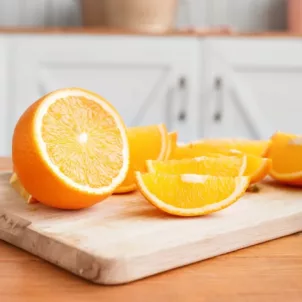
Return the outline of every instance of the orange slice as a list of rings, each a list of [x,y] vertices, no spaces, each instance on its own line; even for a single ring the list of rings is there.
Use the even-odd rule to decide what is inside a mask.
[[[208,156],[197,157],[190,159],[173,160],[163,161],[153,161],[149,160],[146,162],[149,172],[157,172],[169,174],[206,174],[216,176],[249,176],[251,184],[258,182],[268,175],[271,167],[271,160],[266,158],[259,157],[251,155],[245,155],[242,153],[236,153],[236,155],[230,156],[220,155],[222,154],[209,153]]]
[[[281,182],[296,185],[302,185],[302,136],[279,132],[276,132],[272,137],[272,143],[268,152],[268,156],[272,161],[272,166],[270,174],[273,178]]]
[[[242,139],[230,138],[222,138],[220,139],[205,139],[204,142],[206,144],[210,144],[213,146],[224,149],[234,149],[244,153],[252,155],[265,157],[267,154],[270,144],[270,140],[256,140],[248,139],[240,138]]]
[[[169,132],[168,135],[168,146],[166,154],[165,159],[169,159],[171,155],[174,151],[176,147],[178,134],[176,133],[178,132]]]
[[[244,153],[253,155],[258,156],[266,156],[268,149],[270,145],[270,141],[260,140],[231,139],[204,139],[206,140],[197,141],[182,145],[178,145],[171,156],[171,158],[175,159],[190,158],[205,155],[205,153],[216,153],[227,154],[231,150],[236,150]]]
[[[139,171],[143,172],[146,171],[146,159],[161,160],[167,158],[167,152],[169,152],[169,144],[168,133],[166,128],[164,124],[160,124],[158,125],[153,125],[137,127],[131,127],[127,129],[127,134],[129,143],[130,153],[130,163],[129,170],[127,174],[126,178],[122,184],[115,190],[115,193],[127,193],[136,190],[135,171]]]
[[[262,180],[268,175],[271,169],[272,163],[270,159],[252,155],[248,154],[247,157],[247,164],[246,169],[244,173],[244,175],[252,177],[251,178],[250,183],[253,184]]]
[[[245,156],[240,157],[235,156],[231,157],[227,156],[213,157],[204,156],[191,159],[174,160],[162,161],[155,161],[149,160],[146,162],[149,172],[163,173],[168,174],[206,174],[216,176],[242,176],[246,169],[247,165],[247,161]]]
[[[33,104],[25,111],[16,124],[13,136],[12,149],[12,158],[15,172],[20,182],[28,194],[45,205],[65,209],[77,209],[89,207],[111,195],[115,188],[119,186],[125,178],[129,167],[129,150],[125,125],[117,112],[111,104],[100,96],[92,92],[78,88],[57,90],[44,96]]]
[[[221,210],[229,206],[238,200],[244,193],[248,187],[249,183],[249,177],[244,176],[234,177],[214,176],[190,174],[180,174],[176,175],[156,173],[149,173],[143,174],[137,171],[136,175],[138,187],[143,196],[153,205],[164,212],[174,215],[181,216],[200,216]]]
[[[224,153],[229,155],[227,155],[216,153],[209,153],[208,156],[211,157],[235,157],[233,156],[242,157],[246,157],[246,161],[247,163],[246,168],[243,174],[244,176],[248,176],[251,177],[250,182],[252,184],[253,184],[260,181],[266,177],[269,173],[271,169],[272,163],[271,159],[266,158],[252,155],[250,154],[245,154],[236,150],[230,150]]]

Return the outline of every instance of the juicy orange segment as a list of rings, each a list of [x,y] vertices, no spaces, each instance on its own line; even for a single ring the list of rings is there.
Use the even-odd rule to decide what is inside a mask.
[[[186,173],[203,174],[218,176],[241,176],[239,175],[249,176],[251,184],[258,182],[267,176],[271,168],[271,160],[267,158],[264,158],[248,154],[246,155],[240,152],[228,152],[234,155],[226,155],[215,153],[207,153],[207,156],[195,157],[191,159],[187,158],[178,160],[158,161],[153,161],[149,160],[146,162],[149,172],[159,172],[171,174],[182,174]]]
[[[221,210],[229,206],[238,200],[245,192],[249,184],[249,177],[244,176],[234,177],[213,176],[190,174],[180,174],[176,175],[157,173],[148,173],[144,174],[136,172],[137,183],[140,191],[143,195],[152,205],[165,212],[173,215],[182,216],[200,216]]]
[[[224,154],[228,153],[228,149],[224,150],[210,145],[206,145],[198,143],[189,143],[187,144],[177,145],[170,156],[170,159],[181,159],[198,157],[202,156],[207,155],[210,153],[217,153]]]
[[[247,154],[258,156],[266,156],[268,149],[270,145],[270,140],[263,140],[241,139],[223,138],[221,139],[206,139],[205,138],[204,143],[209,144],[216,147],[224,149],[234,149]]]
[[[135,171],[140,171],[142,172],[146,171],[146,160],[149,159],[158,160],[162,160],[166,158],[169,146],[168,133],[166,128],[164,124],[160,124],[158,125],[153,125],[137,127],[131,127],[127,129],[127,134],[129,143],[130,153],[130,166],[126,178],[122,184],[115,190],[115,193],[125,193],[136,190]]]
[[[244,174],[247,165],[247,161],[245,156],[239,157],[236,156],[232,157],[225,156],[215,157],[210,157],[205,156],[197,158],[177,160],[159,161],[154,161],[148,160],[147,163],[148,171],[151,172],[171,174],[206,174],[216,176],[240,176]]]
[[[178,134],[176,133],[178,132],[169,132],[168,135],[168,145],[166,155],[164,159],[169,159],[171,155],[174,151],[176,147]]]
[[[247,164],[246,169],[244,173],[244,175],[251,177],[251,181],[250,179],[251,184],[258,182],[265,178],[269,173],[270,172],[272,163],[270,159],[251,155],[247,155]]]
[[[204,139],[206,140],[197,141],[182,145],[176,147],[170,158],[176,159],[189,158],[195,157],[202,156],[208,153],[215,153],[228,154],[230,150],[236,150],[240,152],[257,156],[266,156],[268,149],[270,145],[270,141],[260,140],[231,139]]]
[[[277,180],[284,183],[302,185],[302,136],[279,132],[276,132],[272,137],[272,143],[269,150],[268,154],[268,158],[272,159],[272,167],[270,173],[271,176]]]
[[[17,123],[14,131],[12,157],[15,171],[20,181],[27,192],[40,202],[50,206],[68,209],[76,209],[90,206],[102,200],[111,194],[114,190],[125,178],[129,164],[129,150],[125,126],[121,118],[112,105],[100,96],[86,90],[77,88],[61,89],[48,94],[30,106],[23,114]]]
[[[245,154],[236,150],[229,150],[229,151],[225,153],[228,154],[227,157],[246,157],[246,168],[243,174],[244,176],[248,176],[251,178],[250,181],[251,184],[258,182],[265,178],[269,173],[271,169],[271,165],[272,165],[271,159],[252,155],[250,154]],[[222,154],[216,153],[209,153],[208,156],[211,157],[225,157],[227,156]]]

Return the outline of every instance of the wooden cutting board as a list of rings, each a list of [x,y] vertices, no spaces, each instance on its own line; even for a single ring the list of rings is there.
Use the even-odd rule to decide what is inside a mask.
[[[248,193],[232,206],[214,214],[197,218],[177,218],[166,215],[150,205],[146,201],[139,193],[111,197],[105,201],[88,209],[77,211],[63,211],[49,208],[39,204],[27,205],[9,185],[10,173],[2,173],[0,177],[0,238],[90,281],[101,284],[122,284],[175,268],[276,238],[294,233],[302,230],[302,189],[279,187],[270,183],[261,184],[260,193]]]

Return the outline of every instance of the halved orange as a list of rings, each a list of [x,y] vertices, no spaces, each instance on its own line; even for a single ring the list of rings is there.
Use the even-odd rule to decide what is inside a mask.
[[[116,188],[115,193],[127,193],[136,190],[135,171],[139,171],[143,172],[146,171],[146,159],[161,160],[167,158],[169,150],[169,144],[168,133],[166,128],[164,124],[160,124],[158,125],[152,125],[135,127],[131,127],[127,129],[127,134],[129,143],[130,153],[130,164],[128,172],[126,178],[120,186]]]
[[[270,141],[262,140],[235,139],[234,139],[207,139],[203,140],[197,141],[177,146],[174,151],[170,158],[175,159],[189,158],[201,156],[205,155],[207,153],[215,153],[228,154],[230,150],[236,150],[244,153],[253,155],[258,156],[266,156],[268,149],[270,145]]]
[[[179,174],[175,175],[171,174],[153,173],[144,173],[137,172],[136,175],[138,187],[143,196],[153,205],[164,212],[174,215],[181,216],[200,216],[221,210],[229,206],[238,200],[245,192],[249,184],[249,177],[245,176],[234,177],[216,176],[189,174]]]
[[[238,157],[240,156],[226,156],[212,157],[205,156],[201,157],[198,157],[191,159],[174,160],[162,161],[157,161],[147,160],[146,164],[149,172],[163,173],[168,174],[206,174],[216,176],[242,176],[246,169],[247,165],[247,161],[246,156]]]
[[[276,132],[272,137],[272,143],[269,150],[268,154],[268,158],[272,159],[272,167],[270,173],[271,177],[281,182],[296,185],[302,185],[302,136],[286,133],[280,132]]]
[[[129,150],[126,130],[123,120],[112,105],[102,97],[92,92],[78,88],[58,89],[46,95],[31,105],[22,115],[15,126],[12,145],[12,157],[14,170],[23,187],[33,198],[46,205],[64,209],[76,209],[85,208],[99,202],[109,196],[125,179],[129,165]]]

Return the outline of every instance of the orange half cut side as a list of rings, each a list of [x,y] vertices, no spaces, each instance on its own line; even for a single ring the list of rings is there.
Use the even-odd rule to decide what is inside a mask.
[[[125,178],[129,167],[129,151],[126,128],[122,119],[115,109],[107,100],[92,92],[79,88],[58,89],[46,95],[31,105],[21,116],[14,129],[12,149],[12,157],[15,171],[20,181],[27,192],[40,202],[50,206],[67,209],[76,209],[88,207],[108,197]]]

